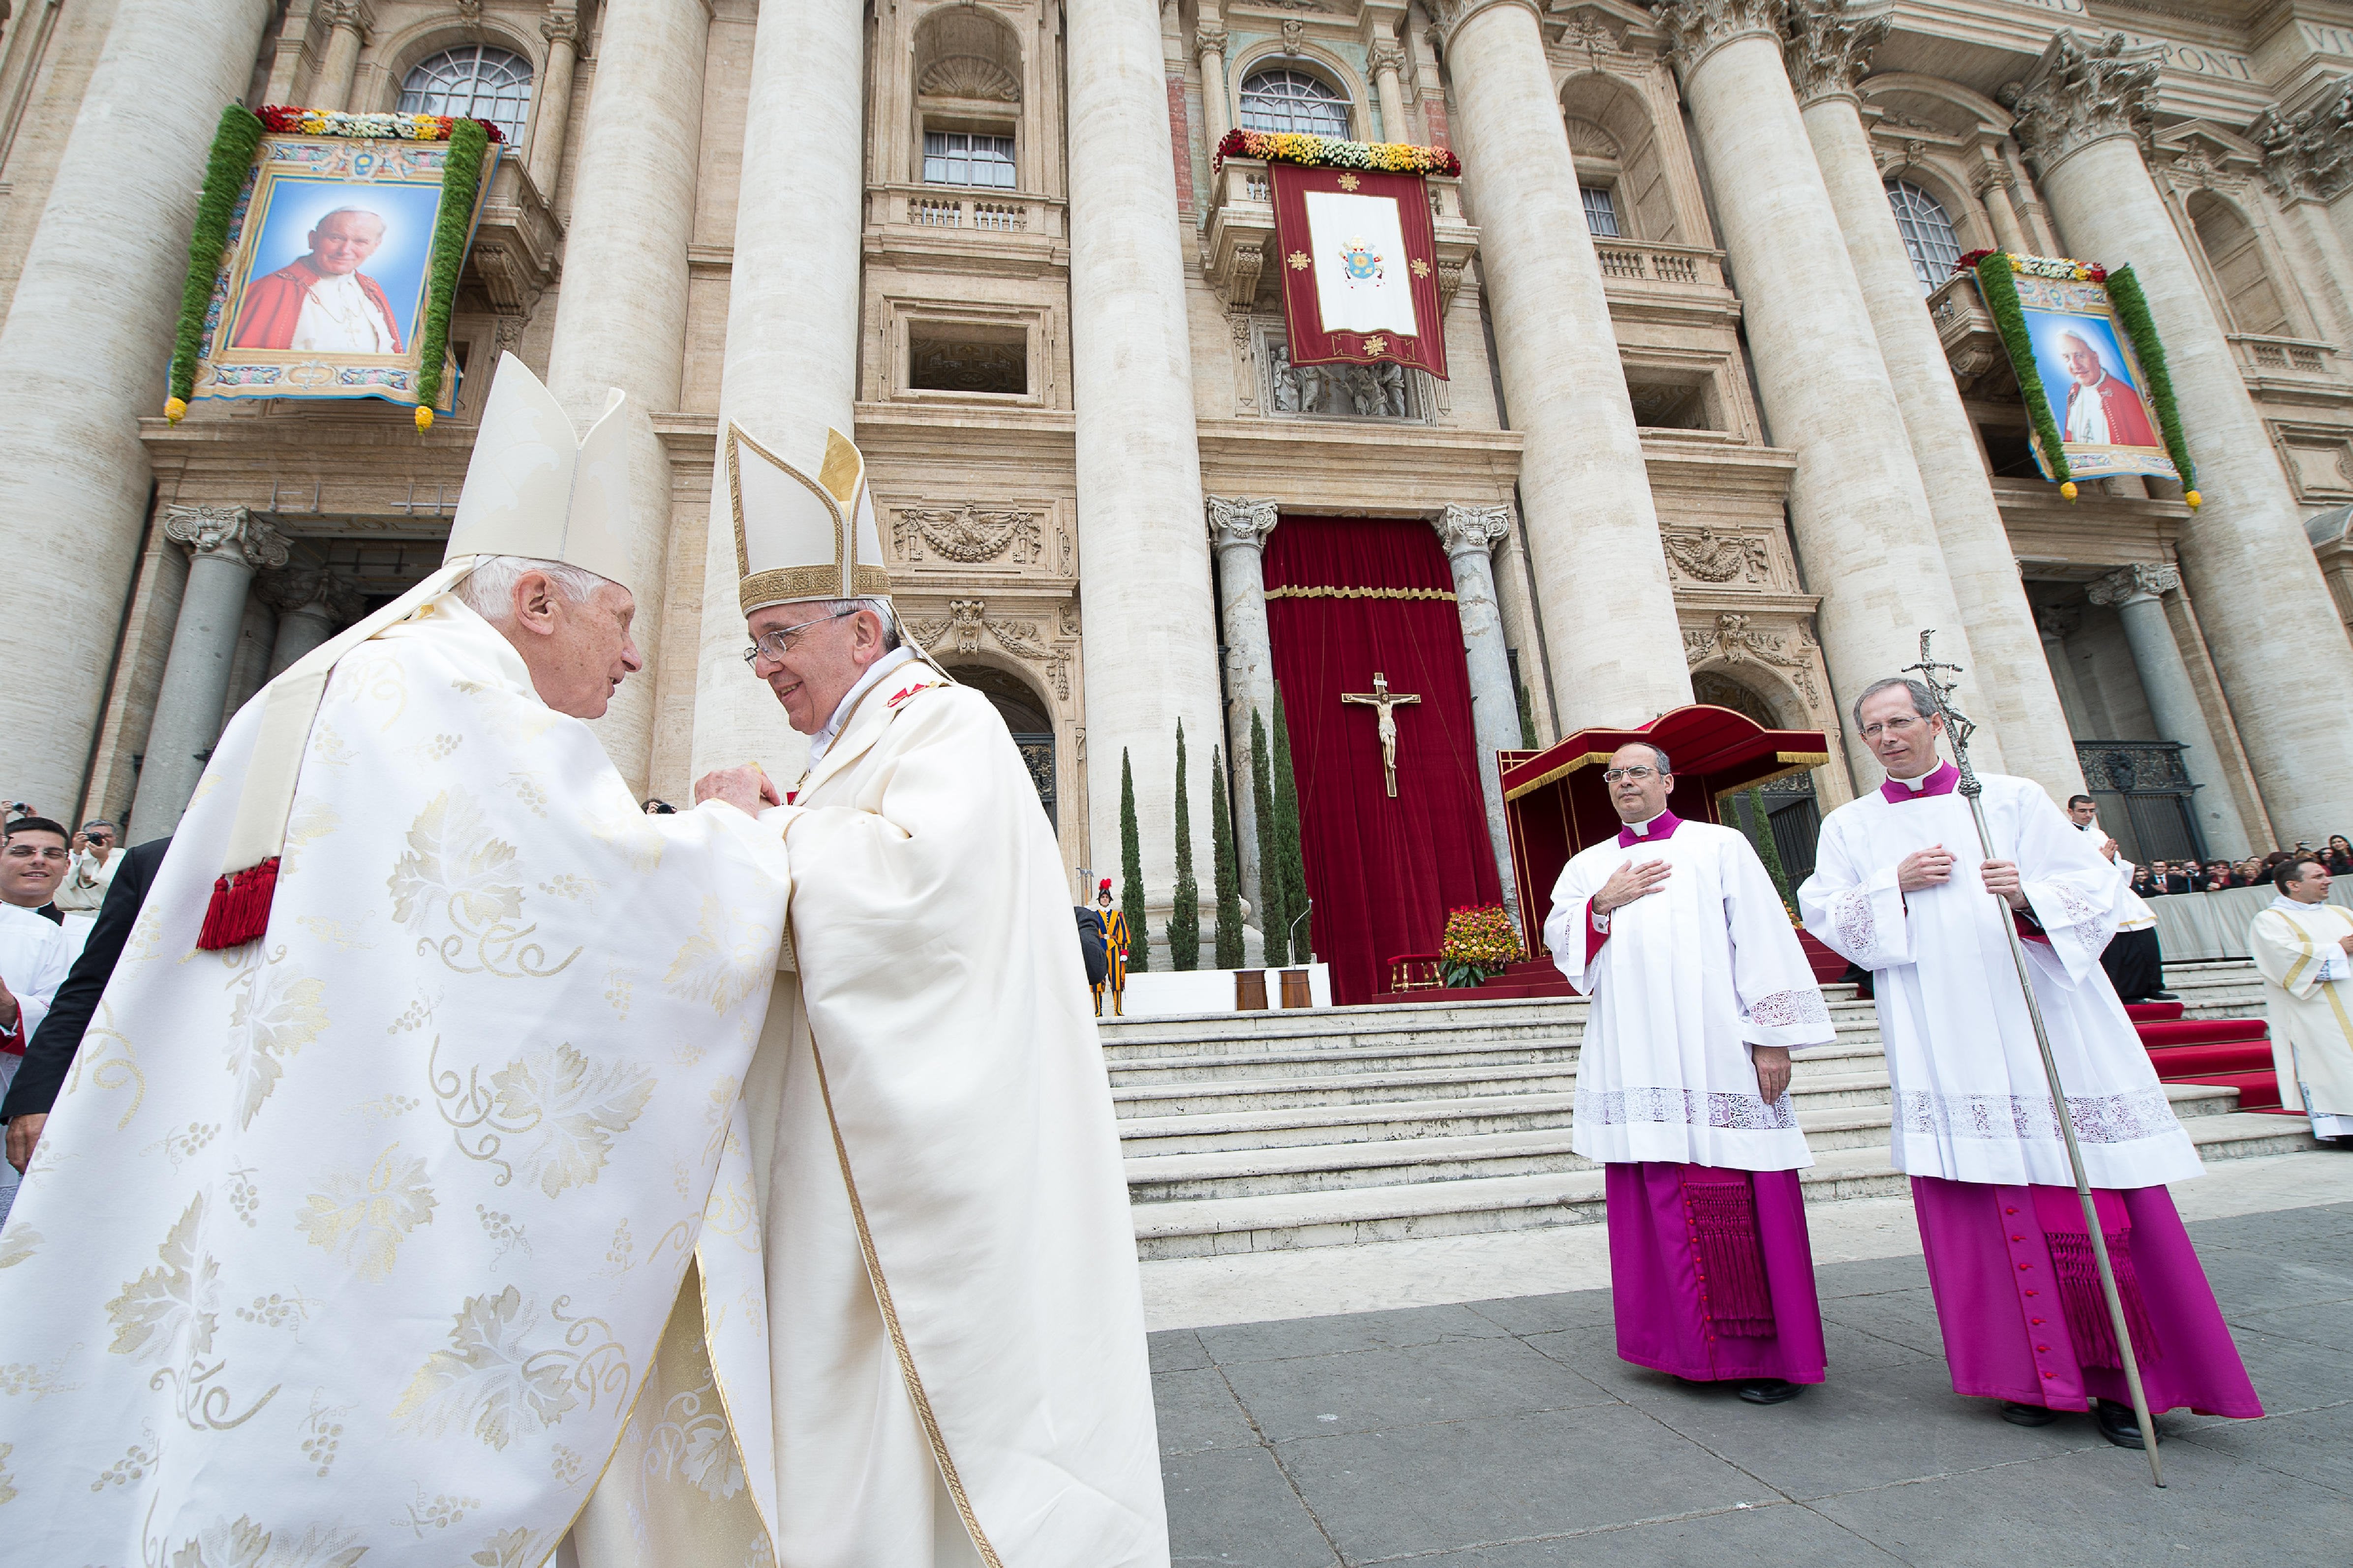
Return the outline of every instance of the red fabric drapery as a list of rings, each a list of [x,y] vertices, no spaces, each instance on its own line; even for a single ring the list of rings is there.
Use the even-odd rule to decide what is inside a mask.
[[[1500,902],[1500,886],[1475,768],[1475,740],[1461,630],[1450,566],[1433,530],[1425,521],[1286,517],[1269,537],[1263,562],[1274,669],[1282,690],[1301,810],[1303,847],[1317,956],[1331,963],[1335,1001],[1358,1003],[1387,986],[1386,961],[1393,955],[1436,952],[1450,908]],[[1371,691],[1375,670],[1385,673],[1392,692],[1419,694],[1419,703],[1398,710],[1398,798],[1387,796],[1374,709],[1342,703],[1343,693]],[[1426,592],[1428,598],[1294,595],[1302,587]]]

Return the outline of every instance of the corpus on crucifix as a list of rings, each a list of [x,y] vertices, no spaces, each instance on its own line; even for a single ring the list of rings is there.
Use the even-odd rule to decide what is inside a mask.
[[[1389,690],[1384,673],[1377,670],[1373,677],[1374,691],[1367,693],[1341,694],[1343,703],[1369,706],[1377,710],[1378,720],[1377,734],[1381,749],[1388,798],[1396,798],[1398,793],[1396,769],[1398,733],[1394,711],[1398,706],[1419,703],[1420,695],[1394,693]]]

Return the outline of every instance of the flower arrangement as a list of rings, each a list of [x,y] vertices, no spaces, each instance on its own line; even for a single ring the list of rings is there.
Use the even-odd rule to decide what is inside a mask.
[[[1309,167],[1333,167],[1411,174],[1460,175],[1461,163],[1451,149],[1399,143],[1366,143],[1302,133],[1272,133],[1239,128],[1229,131],[1217,148],[1212,168],[1220,167],[1228,157],[1243,157]]]
[[[1450,987],[1474,987],[1525,956],[1519,936],[1501,905],[1457,907],[1450,911],[1440,944],[1440,971],[1445,984]]]
[[[2013,252],[2004,252],[2014,271],[2027,276],[2066,281],[2105,282],[2108,278],[2107,270],[2099,265],[2081,262],[2071,258],[2028,256]],[[1986,248],[1965,253],[1953,264],[1956,271],[1975,271],[1982,260],[1997,253]]]
[[[459,117],[383,112],[350,113],[282,105],[264,105],[257,115],[269,132],[368,139],[430,142],[449,140]],[[492,142],[504,140],[499,128],[489,121],[475,120]]]

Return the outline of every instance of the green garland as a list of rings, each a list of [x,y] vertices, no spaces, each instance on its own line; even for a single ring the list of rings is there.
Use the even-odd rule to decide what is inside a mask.
[[[482,159],[490,142],[487,130],[479,121],[464,120],[452,126],[446,161],[441,200],[433,243],[429,291],[424,330],[420,337],[416,422],[419,429],[430,427],[434,405],[441,390],[447,359],[449,322],[460,270],[471,232]]]
[[[258,116],[239,103],[231,103],[222,110],[209,156],[189,251],[189,260],[169,372],[166,417],[175,422],[185,412],[201,349],[206,313],[218,279],[230,221],[266,127]]]
[[[2129,265],[2109,274],[2106,282],[2110,300],[2132,341],[2171,461],[2176,467],[2189,504],[2194,508],[2200,502],[2164,352],[2146,298]]]
[[[2040,445],[2053,477],[2069,500],[2074,499],[2075,489],[2063,446],[2063,434],[2052,413],[2049,398],[2039,373],[2014,279],[2014,268],[2008,255],[1996,249],[1977,261],[1976,273],[1985,302],[1996,324],[2013,367]]]

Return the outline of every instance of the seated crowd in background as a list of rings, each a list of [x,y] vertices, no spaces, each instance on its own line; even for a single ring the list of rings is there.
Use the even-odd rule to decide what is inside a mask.
[[[2353,841],[2343,835],[2332,835],[2325,848],[2283,850],[2234,862],[2226,859],[2156,861],[2137,868],[2131,888],[2143,899],[2167,894],[2211,891],[2237,888],[2269,887],[2279,865],[2296,855],[2321,860],[2334,876],[2353,871]]]

